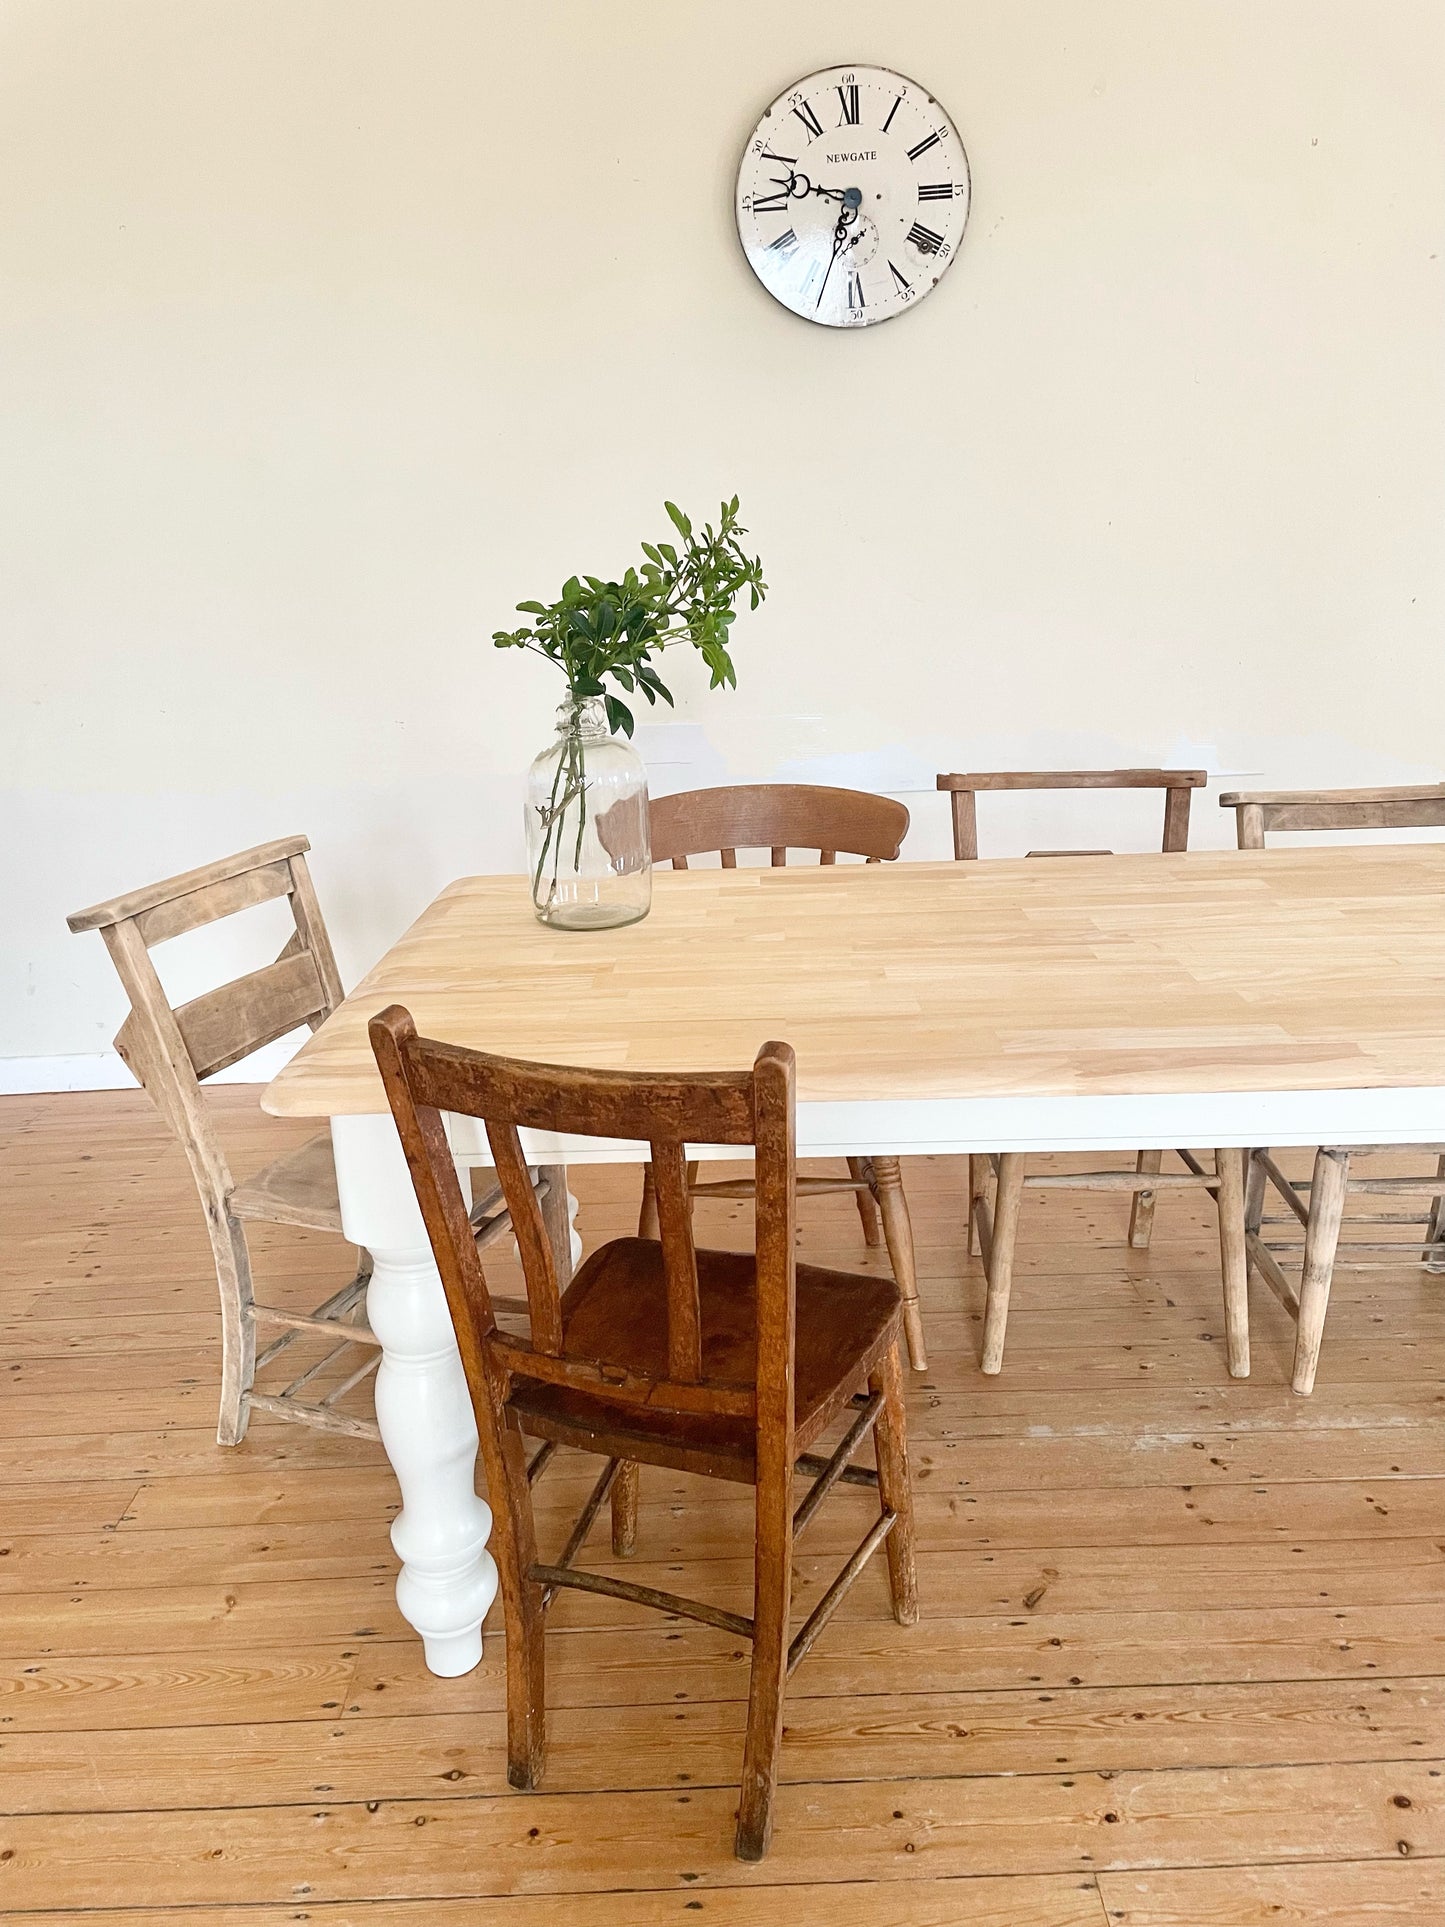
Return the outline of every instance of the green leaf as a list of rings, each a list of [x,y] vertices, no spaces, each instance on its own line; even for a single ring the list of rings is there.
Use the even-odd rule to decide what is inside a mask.
[[[604,701],[609,724],[614,733],[621,732],[630,738],[633,734],[634,722],[632,712],[619,700],[609,695]]]
[[[692,533],[692,524],[689,518],[671,501],[665,501],[664,506],[666,513],[680,535],[685,539],[690,537]]]

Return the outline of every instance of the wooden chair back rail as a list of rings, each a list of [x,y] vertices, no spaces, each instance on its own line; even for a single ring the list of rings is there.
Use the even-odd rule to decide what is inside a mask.
[[[306,837],[282,838],[72,914],[71,931],[100,931],[131,1005],[114,1043],[185,1151],[205,1212],[222,1301],[223,1355],[220,1442],[238,1443],[252,1407],[367,1438],[379,1437],[374,1421],[350,1418],[331,1408],[376,1366],[375,1355],[313,1406],[298,1396],[351,1345],[374,1347],[378,1341],[350,1315],[364,1303],[369,1259],[346,1289],[312,1313],[285,1313],[255,1304],[242,1221],[277,1214],[281,1222],[328,1223],[294,1172],[290,1197],[237,1189],[199,1088],[204,1080],[303,1024],[315,1030],[343,999],[339,973],[305,860]],[[149,952],[153,946],[249,908],[286,897],[295,927],[275,962],[172,1008]],[[341,1342],[326,1361],[307,1369],[275,1396],[254,1392],[256,1321],[285,1324],[284,1334],[259,1355],[268,1364],[303,1335],[337,1334]],[[266,1174],[284,1189],[283,1161]]]
[[[582,1069],[507,1059],[432,1040],[422,1040],[408,1057],[411,1093],[419,1107],[455,1110],[512,1127],[656,1142],[755,1145],[755,1079],[749,1073],[707,1072],[689,1076]]]
[[[675,869],[687,869],[689,857],[718,851],[724,868],[736,867],[738,849],[768,848],[772,867],[784,867],[789,849],[818,851],[821,864],[835,864],[838,853],[861,856],[871,864],[897,858],[910,821],[905,805],[872,793],[810,785],[744,785],[692,791],[652,800],[649,807],[651,845],[654,862],[670,862]]]
[[[1199,770],[1121,769],[1111,770],[1027,771],[938,774],[936,788],[950,794],[955,856],[958,860],[975,860],[979,856],[976,797],[981,792],[1009,791],[1157,789],[1165,793],[1162,849],[1166,854],[1187,849],[1192,791],[1207,784],[1207,773]],[[1039,855],[1062,855],[1068,852],[1052,850]]]
[[[320,1023],[331,1007],[314,954],[303,949],[176,1008],[174,1017],[199,1082],[302,1025]]]
[[[139,888],[70,915],[67,926],[75,933],[144,917],[159,908],[206,898],[209,893],[248,874],[274,871],[276,866],[304,856],[310,847],[307,837],[296,835],[256,846],[185,873]],[[210,899],[223,907],[208,909],[204,915],[193,915],[194,906],[185,913],[190,919],[165,932],[169,935],[178,934],[282,891],[267,888],[262,895],[231,903],[223,891]],[[160,936],[151,936],[148,941],[161,941]]]
[[[1220,806],[1235,811],[1238,847],[1245,849],[1264,848],[1267,831],[1304,833],[1337,830],[1371,830],[1445,827],[1445,784],[1371,789],[1226,793],[1220,797]]]

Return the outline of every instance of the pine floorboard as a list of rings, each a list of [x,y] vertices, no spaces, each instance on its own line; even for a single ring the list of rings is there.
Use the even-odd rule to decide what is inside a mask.
[[[923,1617],[914,1631],[892,1625],[880,1573],[867,1574],[792,1683],[774,1849],[759,1868],[730,1857],[747,1667],[736,1640],[592,1595],[563,1595],[549,1637],[550,1758],[545,1791],[519,1796],[504,1784],[501,1631],[464,1680],[433,1679],[395,1607],[388,1527],[397,1499],[379,1448],[258,1419],[234,1452],[213,1444],[217,1325],[207,1249],[182,1158],[138,1094],[0,1099],[0,1918],[98,1927],[274,1927],[304,1919],[344,1927],[656,1927],[699,1919],[716,1927],[1361,1927],[1445,1923],[1445,1283],[1413,1269],[1340,1274],[1315,1397],[1287,1391],[1291,1328],[1267,1293],[1254,1295],[1254,1376],[1227,1380],[1212,1227],[1191,1199],[1161,1200],[1153,1250],[1127,1252],[1119,1201],[1053,1191],[1026,1199],[1007,1362],[997,1381],[976,1372],[983,1277],[963,1245],[959,1161],[915,1160],[907,1168],[932,1361],[909,1385]],[[636,1579],[747,1605],[750,1504],[745,1494],[645,1472]],[[257,1274],[279,1302],[307,1303],[350,1272],[333,1240],[266,1227],[256,1237]],[[215,1100],[241,1172],[310,1133],[259,1114],[253,1089],[228,1087]],[[877,1267],[846,1196],[801,1207],[803,1252],[817,1262]],[[844,1491],[823,1511],[797,1563],[802,1610],[857,1538],[860,1498]],[[630,1228],[636,1172],[602,1168],[573,1175],[589,1244]],[[560,1541],[592,1472],[564,1454],[538,1492],[541,1535]],[[715,1244],[746,1240],[745,1207],[706,1205],[699,1226]],[[588,1561],[615,1571],[600,1527]]]

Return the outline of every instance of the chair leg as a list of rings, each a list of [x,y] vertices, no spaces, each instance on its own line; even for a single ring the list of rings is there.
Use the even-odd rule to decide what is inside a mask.
[[[220,1222],[207,1215],[219,1291],[222,1322],[222,1380],[217,1432],[218,1444],[235,1446],[245,1437],[250,1415],[249,1395],[254,1379],[256,1347],[251,1269],[243,1229],[223,1208]]]
[[[885,1543],[894,1620],[903,1625],[917,1624],[918,1608],[912,1496],[907,1455],[906,1420],[900,1363],[896,1343],[869,1379],[869,1392],[883,1394],[883,1403],[874,1428],[874,1448],[882,1507],[893,1510],[897,1520]]]
[[[890,1156],[872,1159],[878,1205],[893,1273],[903,1297],[903,1316],[910,1361],[915,1370],[927,1370],[926,1349],[918,1297],[915,1254],[909,1213],[902,1183],[899,1158]]]
[[[1005,1344],[1014,1253],[1024,1177],[1024,1157],[1020,1152],[1004,1152],[999,1158],[987,1290],[983,1349],[981,1369],[992,1376],[1001,1370]]]
[[[540,1785],[545,1769],[545,1674],[543,1588],[529,1576],[536,1554],[531,1494],[527,1479],[525,1445],[520,1433],[508,1427],[502,1431],[499,1448],[485,1437],[482,1446],[495,1527],[491,1544],[498,1566],[505,1628],[508,1780],[512,1786],[526,1791]]]
[[[1215,1150],[1216,1171],[1220,1179],[1217,1202],[1226,1327],[1227,1364],[1231,1377],[1246,1378],[1250,1371],[1250,1345],[1248,1287],[1248,1263],[1245,1233],[1245,1163],[1249,1153],[1230,1148]]]
[[[1133,1193],[1128,1233],[1128,1245],[1134,1249],[1148,1249],[1150,1245],[1157,1197],[1155,1191],[1140,1191]],[[1141,1151],[1137,1154],[1136,1169],[1138,1173],[1159,1173],[1162,1167],[1163,1152],[1159,1149]]]
[[[1431,1274],[1445,1273],[1445,1198],[1437,1196],[1431,1206],[1428,1222],[1425,1242],[1431,1248],[1425,1255],[1423,1261],[1424,1269]],[[1445,1179],[1445,1154],[1437,1158],[1436,1178]]]
[[[1292,1385],[1297,1394],[1308,1395],[1313,1389],[1326,1315],[1348,1177],[1350,1154],[1348,1150],[1324,1147],[1316,1151],[1301,1278],[1297,1336]]]
[[[1267,1176],[1253,1149],[1246,1153],[1244,1216],[1246,1236],[1257,1236],[1261,1229],[1267,1186]]]
[[[967,1253],[970,1257],[981,1253],[983,1248],[978,1222],[979,1205],[987,1198],[990,1170],[988,1156],[981,1154],[970,1154],[968,1160],[968,1202]]]
[[[621,1461],[611,1489],[611,1517],[612,1551],[617,1558],[630,1558],[635,1554],[636,1547],[640,1468],[636,1462]]]
[[[877,1203],[870,1188],[860,1188],[854,1194],[862,1226],[865,1243],[868,1247],[879,1247],[883,1241],[882,1223]],[[851,1157],[847,1161],[851,1177],[861,1185],[871,1185],[867,1159]]]
[[[736,1857],[745,1861],[762,1860],[770,1842],[787,1672],[792,1566],[791,1495],[786,1468],[782,1467],[756,1489],[754,1628],[746,1733],[735,1848]]]
[[[643,1168],[643,1190],[639,1216],[637,1235],[641,1238],[660,1239],[660,1227],[656,1197],[655,1181],[652,1167],[649,1162]]]

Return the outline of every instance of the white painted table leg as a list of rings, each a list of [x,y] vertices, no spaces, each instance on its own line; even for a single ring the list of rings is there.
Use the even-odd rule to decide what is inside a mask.
[[[423,1639],[428,1669],[444,1677],[466,1673],[482,1658],[481,1622],[498,1589],[496,1564],[485,1548],[492,1524],[491,1510],[473,1490],[479,1437],[446,1303],[392,1118],[388,1116],[342,1116],[331,1120],[343,1223],[347,1236],[371,1252],[375,1266],[368,1290],[368,1321],[383,1345],[374,1398],[382,1440],[401,1490],[402,1510],[391,1526],[392,1545],[403,1562],[396,1589],[400,1611]]]

